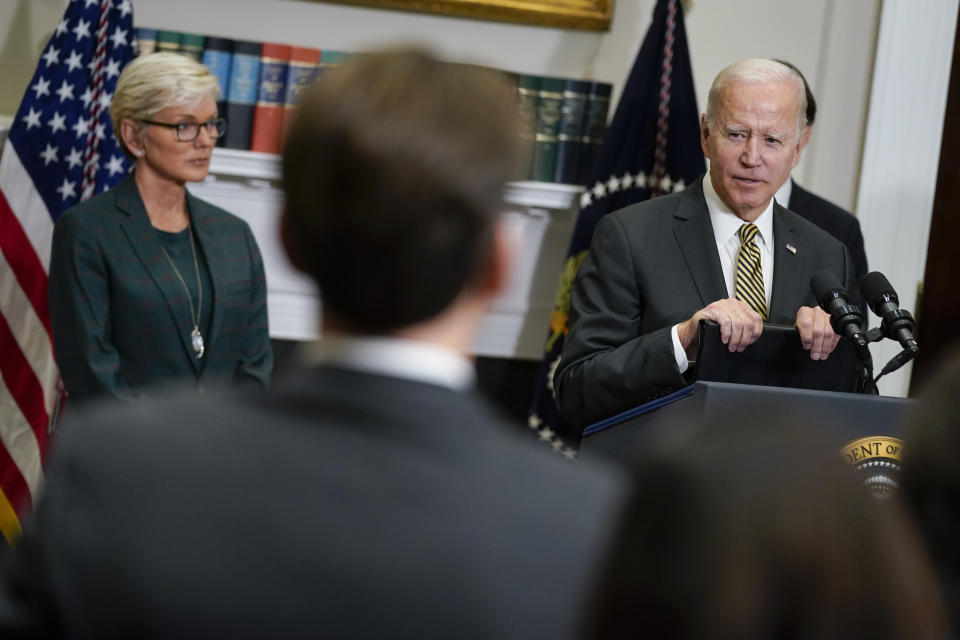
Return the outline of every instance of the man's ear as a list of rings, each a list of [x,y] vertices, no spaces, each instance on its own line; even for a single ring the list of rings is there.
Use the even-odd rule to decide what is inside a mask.
[[[795,167],[799,161],[803,150],[809,140],[812,128],[812,126],[806,125],[801,133],[797,143],[795,154],[791,168]]]
[[[702,150],[705,157],[708,157],[707,142],[710,135],[710,129],[706,114],[705,113],[701,115],[700,128],[700,138]]]
[[[302,245],[296,240],[296,235],[291,228],[291,226],[286,208],[281,211],[279,226],[279,233],[282,246],[291,264],[299,271],[306,272],[306,266],[303,254]]]
[[[509,227],[499,220],[493,230],[491,246],[488,256],[476,281],[478,290],[481,294],[490,298],[496,297],[507,288],[514,256],[521,238],[515,229]]]

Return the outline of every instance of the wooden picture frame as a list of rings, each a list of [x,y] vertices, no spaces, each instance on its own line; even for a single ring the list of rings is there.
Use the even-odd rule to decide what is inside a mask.
[[[552,27],[600,31],[609,30],[612,17],[614,0],[324,0],[335,3],[450,15],[475,19],[513,22]]]

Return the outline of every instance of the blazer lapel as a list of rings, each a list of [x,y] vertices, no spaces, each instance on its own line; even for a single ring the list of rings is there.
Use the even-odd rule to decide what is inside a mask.
[[[212,297],[212,315],[207,344],[208,349],[212,348],[218,335],[222,322],[224,310],[224,292],[220,290],[226,280],[222,269],[225,262],[222,248],[215,238],[215,226],[211,218],[209,207],[201,200],[193,196],[187,190],[187,206],[199,246],[200,251],[204,257],[210,276],[213,288]]]
[[[712,226],[702,190],[702,180],[699,179],[682,193],[680,203],[675,213],[674,233],[701,299],[701,306],[705,306],[713,301],[729,297],[723,278],[723,273]]]
[[[193,327],[189,306],[183,286],[174,274],[169,263],[165,257],[157,233],[150,223],[145,207],[136,185],[133,172],[131,175],[115,187],[117,208],[129,216],[120,224],[134,252],[140,260],[144,268],[161,292],[165,300],[183,347],[195,371],[199,372],[201,363],[195,356],[191,344],[191,334]]]
[[[771,323],[790,325],[794,323],[797,309],[792,306],[796,297],[787,294],[792,291],[796,291],[798,286],[805,287],[808,283],[802,282],[804,257],[798,254],[808,248],[794,226],[787,220],[782,207],[775,203],[773,212],[774,272],[769,318]]]

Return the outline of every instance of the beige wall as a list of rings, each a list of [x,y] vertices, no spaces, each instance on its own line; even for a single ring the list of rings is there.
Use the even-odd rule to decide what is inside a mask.
[[[335,5],[312,0],[133,0],[136,24],[239,38],[357,51],[397,42],[423,42],[451,59],[473,61],[520,72],[588,78],[612,82],[619,94],[648,26],[655,0],[616,0],[612,29],[603,33],[546,28]],[[817,130],[795,175],[801,182],[850,209],[854,207],[880,0],[694,0],[687,21],[694,76],[701,110],[713,75],[731,61],[750,56],[788,58],[805,72],[821,104]],[[30,79],[38,56],[66,6],[66,0],[0,0],[0,118],[13,115]]]

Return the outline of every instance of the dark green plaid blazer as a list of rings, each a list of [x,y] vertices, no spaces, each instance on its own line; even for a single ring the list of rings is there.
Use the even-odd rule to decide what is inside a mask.
[[[49,283],[49,299],[55,355],[68,396],[75,401],[103,395],[134,399],[149,388],[185,382],[198,386],[219,380],[268,384],[273,362],[268,329],[265,274],[258,247],[247,223],[221,209],[187,194],[187,204],[198,242],[213,282],[212,321],[203,358],[198,360],[191,349],[191,318],[184,292],[164,256],[132,174],[112,189],[70,209],[56,223],[53,236]]]

